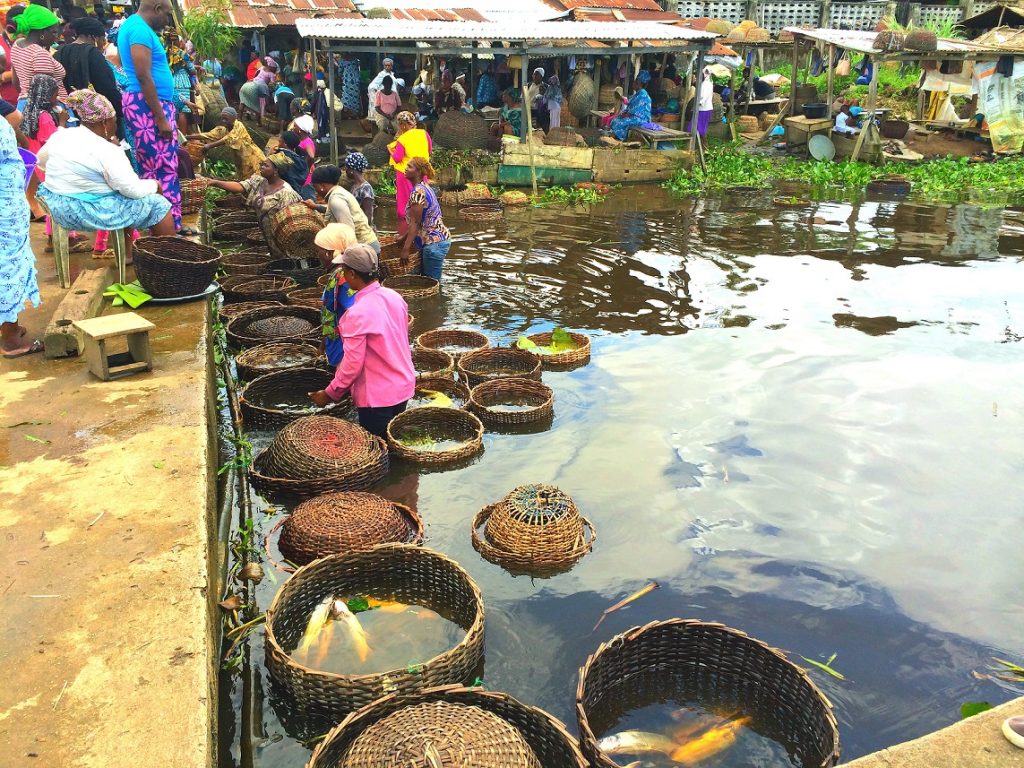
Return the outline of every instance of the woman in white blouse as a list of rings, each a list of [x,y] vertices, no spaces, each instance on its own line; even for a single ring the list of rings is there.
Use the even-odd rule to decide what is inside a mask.
[[[67,104],[79,118],[82,127],[61,129],[51,136],[40,152],[38,161],[47,176],[37,195],[45,201],[57,223],[69,230],[87,230],[150,229],[151,235],[174,236],[175,231],[170,202],[163,197],[159,181],[140,179],[114,138],[116,126],[116,113],[108,99],[90,90],[78,90],[67,96]],[[131,237],[125,247],[130,258]]]

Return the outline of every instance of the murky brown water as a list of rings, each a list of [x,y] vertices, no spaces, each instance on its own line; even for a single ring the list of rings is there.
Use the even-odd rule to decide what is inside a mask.
[[[633,625],[674,615],[720,621],[793,653],[824,661],[833,653],[847,683],[811,671],[835,705],[846,760],[955,722],[962,701],[1004,701],[1014,692],[971,677],[995,656],[1024,659],[1024,605],[1020,602],[1021,480],[1024,467],[1024,213],[882,201],[775,209],[769,192],[695,201],[672,199],[654,187],[623,189],[594,210],[531,209],[484,228],[448,217],[457,240],[448,259],[442,298],[413,306],[416,333],[447,323],[480,328],[497,343],[557,325],[593,334],[593,361],[579,371],[543,375],[556,396],[553,428],[534,434],[487,435],[481,460],[459,471],[421,475],[402,469],[379,492],[417,507],[427,524],[427,544],[457,559],[481,585],[487,607],[486,684],[549,710],[575,730],[573,703],[578,667],[600,642]],[[600,531],[596,549],[569,573],[547,580],[514,579],[471,549],[469,526],[474,513],[521,483],[552,482],[571,494]],[[303,766],[310,752],[289,735],[269,694],[264,700],[257,766]],[[602,610],[654,578],[662,588],[591,629]],[[259,600],[265,609],[277,587],[264,581]],[[238,741],[228,712],[224,738]],[[264,531],[279,518],[262,517]]]

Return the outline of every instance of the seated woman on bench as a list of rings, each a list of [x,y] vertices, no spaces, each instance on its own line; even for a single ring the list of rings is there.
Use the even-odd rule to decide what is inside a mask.
[[[636,127],[640,127],[651,122],[652,100],[645,87],[650,80],[650,73],[642,69],[632,84],[633,94],[629,99],[628,105],[622,115],[612,120],[610,126],[613,136],[620,141],[626,140],[630,129]]]
[[[853,107],[844,104],[840,111],[835,118],[834,132],[846,135],[855,135],[860,132],[859,120],[858,117],[861,111],[859,107]]]

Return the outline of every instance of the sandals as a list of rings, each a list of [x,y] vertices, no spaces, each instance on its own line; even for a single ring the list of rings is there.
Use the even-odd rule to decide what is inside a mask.
[[[93,245],[84,238],[70,244],[69,251],[71,253],[81,253],[92,252]]]
[[[93,260],[103,260],[112,259],[116,258],[116,254],[113,248],[108,248],[102,252],[98,252],[93,249],[92,255]]]
[[[2,356],[7,359],[13,359],[37,353],[43,352],[44,346],[40,340],[35,340],[25,349],[17,352],[5,353]]]
[[[198,236],[199,232],[191,228],[187,227],[182,227],[177,234],[183,237],[191,237]]]

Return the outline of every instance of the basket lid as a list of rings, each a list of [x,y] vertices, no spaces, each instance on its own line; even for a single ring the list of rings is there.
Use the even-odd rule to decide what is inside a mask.
[[[297,419],[284,427],[275,437],[267,451],[267,469],[278,476],[287,478],[300,479],[323,477],[355,470],[376,459],[376,450],[373,436],[361,427],[341,419],[322,415],[312,415]]]
[[[567,517],[578,517],[579,513],[571,497],[556,487],[548,484],[530,484],[515,488],[506,496],[501,505],[503,515],[529,525],[542,525],[558,521]]]
[[[401,506],[373,493],[361,492],[337,492],[322,495],[299,504],[283,524],[279,545],[280,550],[291,562],[302,565],[320,557],[333,554],[344,554],[353,550],[367,549],[378,544],[397,542],[404,543],[419,533],[415,519],[410,519]]]
[[[276,315],[255,320],[245,325],[240,333],[252,337],[275,338],[301,336],[311,333],[315,327],[313,323],[303,318],[284,315]]]
[[[584,529],[583,520],[573,500],[561,490],[551,485],[534,484],[517,487],[495,506],[486,524],[485,533],[487,539],[491,544],[504,552],[532,556],[565,556],[577,549],[584,540]]]
[[[341,762],[344,768],[378,768],[383,765],[415,766],[419,768],[430,768],[439,760],[443,768],[542,768],[537,755],[514,726],[497,715],[475,706],[439,701],[433,701],[405,707],[366,728],[352,743]]]

